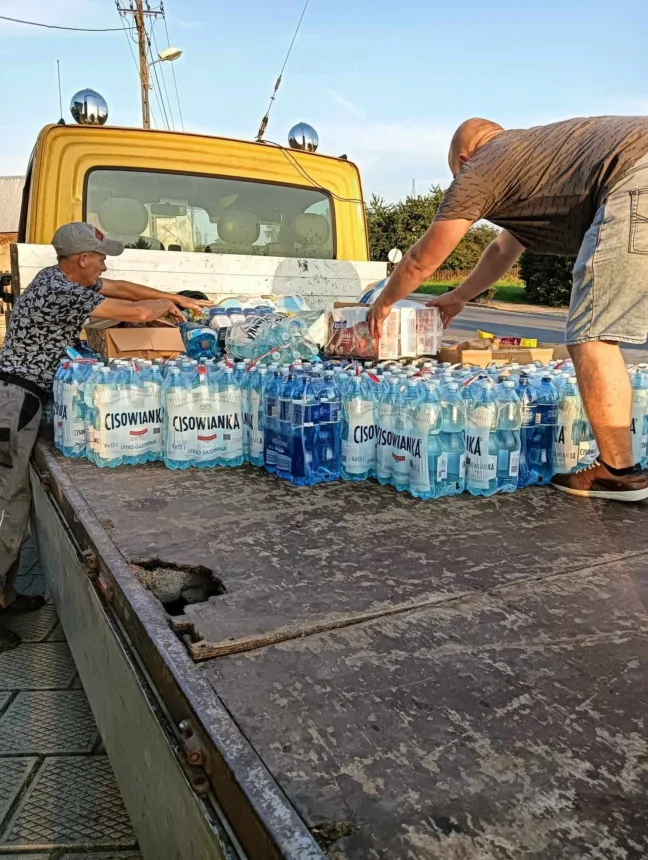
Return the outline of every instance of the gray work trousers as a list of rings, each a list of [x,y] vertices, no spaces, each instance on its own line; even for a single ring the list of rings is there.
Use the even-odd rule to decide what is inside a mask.
[[[38,397],[18,386],[0,380],[0,609],[9,606],[16,597],[14,582],[18,572],[20,548],[28,527],[31,503],[31,493],[29,477],[29,461],[39,430],[41,419],[41,403]]]

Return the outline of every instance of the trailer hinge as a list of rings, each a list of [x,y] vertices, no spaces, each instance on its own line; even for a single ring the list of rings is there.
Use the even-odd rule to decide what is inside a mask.
[[[91,549],[87,549],[82,552],[82,566],[87,577],[91,580],[96,580],[98,573],[98,561],[96,553]]]
[[[194,726],[191,720],[185,719],[179,723],[179,728],[182,746],[185,771],[195,792],[200,795],[204,795],[210,791],[210,784],[206,773],[208,761],[207,752],[195,732]]]

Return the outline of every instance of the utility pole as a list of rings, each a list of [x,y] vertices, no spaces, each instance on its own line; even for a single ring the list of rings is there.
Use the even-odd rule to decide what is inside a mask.
[[[150,116],[149,93],[150,89],[149,76],[149,65],[147,55],[149,44],[149,38],[146,29],[146,16],[160,16],[164,14],[162,10],[151,10],[148,6],[144,9],[143,0],[131,0],[129,8],[125,8],[117,5],[117,9],[121,13],[133,15],[138,37],[139,68],[141,89],[142,121],[144,129],[150,129]]]

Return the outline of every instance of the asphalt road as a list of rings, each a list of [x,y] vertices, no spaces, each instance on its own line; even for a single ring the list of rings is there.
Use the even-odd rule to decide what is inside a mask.
[[[540,341],[562,343],[564,338],[565,317],[561,315],[537,314],[503,311],[475,305],[469,305],[447,330],[448,336],[470,339],[475,338],[477,328],[491,332],[499,336],[535,337]],[[626,345],[623,349],[627,361],[635,363],[648,360],[648,343],[636,346]]]

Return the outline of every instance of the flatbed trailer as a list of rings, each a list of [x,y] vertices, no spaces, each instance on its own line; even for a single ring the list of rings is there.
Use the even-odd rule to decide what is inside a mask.
[[[145,858],[280,858],[503,860],[526,858],[641,858],[648,855],[648,744],[646,733],[648,634],[648,544],[645,507],[574,500],[541,487],[483,500],[469,497],[423,502],[372,482],[297,488],[253,468],[169,471],[159,464],[102,471],[86,461],[64,459],[45,441],[37,443],[32,474],[35,538],[61,620]],[[188,577],[183,599],[172,598],[173,575]]]

